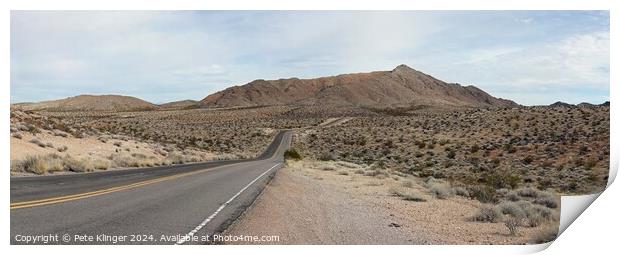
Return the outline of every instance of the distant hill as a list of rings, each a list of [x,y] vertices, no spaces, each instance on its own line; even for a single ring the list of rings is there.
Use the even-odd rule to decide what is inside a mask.
[[[570,108],[575,107],[575,105],[559,101],[549,105],[551,107],[563,107]]]
[[[158,105],[163,109],[185,109],[194,107],[197,105],[198,101],[194,100],[184,100],[180,101],[176,101],[162,104]]]
[[[494,97],[474,86],[463,86],[453,83],[447,83],[404,65],[401,65],[390,71],[380,71],[365,73],[346,74],[335,76],[310,79],[300,79],[296,78],[273,80],[255,80],[245,85],[232,87],[208,96],[198,103],[203,107],[244,107],[274,105],[311,105],[334,106],[350,106],[376,108],[386,108],[420,106],[459,107],[510,107],[519,106],[515,102]]]
[[[155,110],[160,108],[156,105],[134,97],[115,95],[80,95],[78,96],[70,97],[65,99],[46,101],[35,103],[27,103],[13,104],[12,107],[18,109],[25,110],[48,111],[134,111]]]

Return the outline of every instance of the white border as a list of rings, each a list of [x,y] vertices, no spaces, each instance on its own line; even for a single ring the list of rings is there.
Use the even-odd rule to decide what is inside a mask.
[[[3,10],[0,14],[3,32],[0,44],[2,48],[2,92],[0,98],[3,105],[1,111],[6,120],[1,128],[3,133],[8,134],[9,85],[10,63],[9,33],[10,29],[9,10],[89,10],[93,9],[114,10],[167,10],[190,9],[255,9],[296,10],[300,9],[323,10],[337,9],[360,10],[382,10],[405,9],[428,10],[503,10],[508,9],[531,10],[611,10],[611,41],[617,43],[618,27],[618,7],[612,5],[614,1],[592,0],[553,0],[549,1],[539,0],[504,1],[484,0],[455,1],[449,0],[419,1],[393,0],[371,1],[364,0],[354,1],[337,1],[317,0],[313,1],[275,0],[254,1],[250,0],[234,0],[223,2],[212,2],[193,0],[178,0],[174,1],[160,0],[141,0],[129,1],[125,0],[91,1],[65,0],[50,1],[38,0],[2,1]],[[207,247],[189,246],[185,247],[157,246],[140,247],[144,252],[157,253],[177,252],[179,248],[184,251],[225,253],[252,253],[256,252],[276,254],[292,253],[299,254],[314,254],[322,252],[342,252],[360,254],[393,253],[450,254],[504,254],[532,252],[545,248],[546,244],[536,246],[302,246],[273,246],[256,248],[252,246],[213,246]],[[612,186],[567,229],[549,249],[542,253],[549,254],[582,253],[597,251],[614,250],[616,239],[614,233],[618,226],[618,188]],[[91,254],[107,254],[111,252],[131,252],[134,246],[97,246],[97,248],[82,246],[45,247],[47,252],[69,254],[85,252],[86,247]],[[618,167],[618,135],[612,135],[618,132],[617,119],[618,106],[612,103],[611,130],[611,162],[614,172],[609,179],[614,177]],[[3,231],[0,240],[4,240],[6,246],[9,242],[9,211],[7,207],[1,214]],[[16,254],[31,253],[41,253],[40,247],[10,246],[7,252]],[[7,172],[9,161],[9,136],[4,134],[2,138],[2,158]],[[611,58],[611,84],[618,84],[617,65],[617,58]],[[4,195],[1,202],[9,206],[9,177],[2,180]],[[611,101],[617,101],[618,89],[611,85]],[[617,54],[617,45],[611,43],[611,55]]]

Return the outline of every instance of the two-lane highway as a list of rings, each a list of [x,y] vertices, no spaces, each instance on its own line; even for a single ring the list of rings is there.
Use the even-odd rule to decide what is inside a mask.
[[[62,176],[20,177],[11,178],[11,244],[26,244],[25,240],[36,239],[40,245],[44,238],[52,244],[205,244],[205,236],[220,232],[239,216],[254,200],[276,170],[283,165],[283,152],[290,147],[292,132],[280,132],[263,154],[256,159],[202,163],[198,164],[69,175]]]

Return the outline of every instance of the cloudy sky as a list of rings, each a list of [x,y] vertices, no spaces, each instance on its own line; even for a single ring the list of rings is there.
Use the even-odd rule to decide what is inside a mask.
[[[390,70],[402,63],[445,81],[477,86],[495,96],[511,99],[523,105],[549,104],[556,101],[600,103],[609,100],[609,13],[584,11],[478,11],[324,12],[173,11],[159,12],[89,12],[11,11],[11,103],[63,98],[80,94],[120,94],[134,96],[156,103],[187,99],[200,100],[209,94],[234,85],[241,85],[256,79],[272,79],[293,77],[310,78],[345,73]]]

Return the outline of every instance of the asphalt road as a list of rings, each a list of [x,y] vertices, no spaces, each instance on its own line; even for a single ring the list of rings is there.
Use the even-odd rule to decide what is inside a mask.
[[[212,236],[222,231],[250,205],[283,162],[283,152],[290,147],[292,132],[280,132],[263,154],[256,159],[214,162],[195,164],[58,176],[26,177],[11,177],[11,197],[10,224],[11,244],[193,244],[218,243]]]

